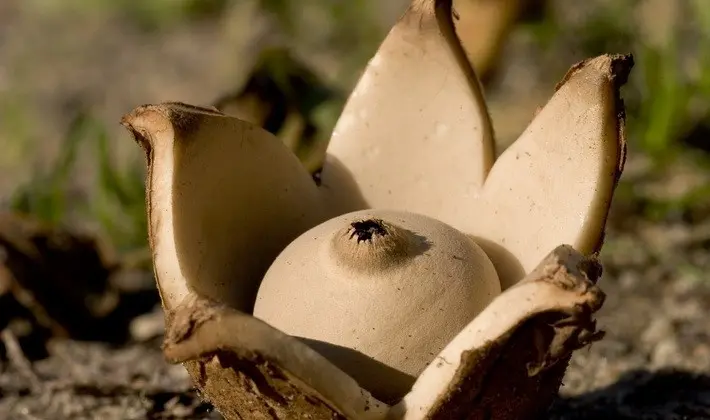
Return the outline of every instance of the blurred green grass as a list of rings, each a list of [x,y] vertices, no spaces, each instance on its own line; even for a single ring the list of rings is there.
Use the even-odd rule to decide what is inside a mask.
[[[572,38],[576,55],[588,57],[607,52],[634,52],[636,65],[624,96],[627,106],[629,143],[633,151],[648,155],[659,172],[687,154],[694,154],[693,162],[710,169],[710,162],[705,155],[689,148],[687,139],[696,128],[710,123],[710,1],[689,0],[683,4],[691,8],[692,21],[675,22],[661,42],[651,42],[645,32],[630,19],[636,2],[601,2],[581,26],[569,25],[549,10],[540,21],[522,24],[515,30],[528,31],[541,49],[556,51],[562,39]],[[18,188],[12,198],[11,207],[54,223],[64,223],[71,213],[98,223],[103,233],[121,251],[132,251],[146,246],[146,232],[143,161],[137,160],[119,168],[111,159],[111,143],[106,130],[87,110],[78,113],[66,134],[61,152],[48,170],[36,172],[30,181]],[[324,18],[338,29],[334,38],[323,41],[343,48],[342,60],[351,80],[355,78],[385,33],[374,22],[377,11],[372,8],[372,1],[309,1],[313,7],[321,7]],[[157,31],[219,14],[229,0],[163,0],[143,3],[126,0],[94,3],[84,0],[72,0],[67,2],[54,2],[52,7],[104,8],[103,12],[116,13],[130,17],[146,30]],[[664,219],[668,214],[710,201],[710,187],[700,187],[672,199],[651,199],[647,208],[649,218]],[[96,158],[99,176],[91,190],[80,196],[72,193],[70,182],[72,172],[76,170],[77,152],[82,147],[88,147]],[[299,19],[296,2],[284,0],[262,0],[261,7],[279,19],[286,34],[297,39],[310,28]],[[20,109],[8,109],[5,114],[19,138],[23,136],[24,124]],[[325,139],[339,112],[330,112],[315,119]],[[636,193],[632,185],[621,186],[619,195],[631,199]]]
[[[144,162],[134,161],[126,167],[118,168],[111,157],[109,138],[105,127],[87,113],[82,112],[77,115],[71,123],[59,154],[47,171],[38,171],[27,183],[16,190],[11,199],[10,207],[14,210],[33,215],[45,221],[56,224],[62,224],[70,217],[79,217],[93,220],[100,225],[103,236],[108,237],[119,252],[130,252],[145,246],[146,242],[147,223],[145,215],[144,170]],[[80,147],[94,147],[90,152],[95,158],[99,170],[97,179],[91,190],[80,195],[74,194],[71,189],[71,181]]]
[[[182,24],[197,19],[213,17],[224,11],[230,0],[152,0],[143,2],[131,0],[26,0],[25,7],[40,10],[44,13],[101,13],[124,17],[135,23],[139,27],[146,31],[152,31],[169,30],[172,26]]]

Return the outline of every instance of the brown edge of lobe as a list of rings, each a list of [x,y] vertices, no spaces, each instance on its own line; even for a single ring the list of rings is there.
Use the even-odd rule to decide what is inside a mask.
[[[147,234],[149,247],[151,251],[151,260],[155,260],[154,248],[154,240],[150,224],[150,220],[152,209],[152,203],[151,196],[152,186],[153,164],[154,156],[149,134],[135,127],[132,122],[137,116],[146,111],[150,105],[143,105],[136,108],[129,113],[122,116],[120,123],[129,133],[135,142],[140,146],[144,153],[146,162],[145,193],[145,203],[146,215],[148,222],[148,230]],[[157,280],[157,273],[153,266],[153,274]]]
[[[146,193],[145,198],[146,215],[149,223],[148,239],[153,261],[155,257],[155,240],[150,223],[150,219],[153,208],[152,197],[152,186],[154,159],[155,139],[153,135],[147,128],[138,126],[136,120],[148,113],[155,113],[168,120],[173,127],[174,135],[174,143],[185,139],[187,134],[198,130],[203,117],[207,115],[219,117],[228,116],[212,106],[208,107],[192,105],[186,103],[173,101],[156,104],[146,104],[138,106],[128,113],[122,116],[120,124],[127,129],[136,143],[141,147],[145,154],[147,170],[145,184]],[[158,274],[154,268],[154,278],[158,279]],[[162,291],[158,280],[158,288],[162,297]]]
[[[166,330],[162,347],[168,360],[174,363],[187,359],[200,357],[204,353],[208,353],[219,349],[199,349],[194,354],[190,354],[186,356],[178,356],[173,350],[186,340],[190,339],[194,332],[201,326],[207,322],[217,319],[221,311],[228,310],[224,305],[218,303],[191,293],[186,296],[181,304],[166,313]]]
[[[621,178],[627,159],[628,148],[626,132],[626,113],[624,100],[621,96],[621,87],[627,83],[631,71],[635,63],[634,58],[632,54],[616,54],[611,56],[611,62],[608,76],[613,86],[614,102],[615,102],[617,134],[618,138],[618,151],[617,166],[615,170],[613,182],[611,187],[609,208],[613,202],[613,197]],[[597,244],[594,248],[594,253],[597,254],[600,252],[605,240],[606,232],[606,227],[609,216],[609,209],[603,215],[602,224],[603,228]]]
[[[631,71],[635,64],[633,54],[628,53],[626,54],[606,54],[583,60],[573,65],[563,77],[561,81],[556,84],[554,90],[556,92],[576,74],[590,62],[601,57],[607,57],[609,60],[608,68],[604,70],[613,87],[614,100],[615,104],[618,145],[617,162],[612,183],[610,195],[610,204],[621,177],[627,158],[627,140],[625,131],[626,121],[626,116],[625,105],[620,92],[622,86],[626,84]],[[605,227],[609,216],[609,211],[604,212],[601,222],[602,231],[597,242],[593,247],[593,254],[599,254],[605,241],[606,231]]]
[[[210,402],[227,420],[259,418],[281,420],[300,418],[308,418],[314,420],[347,420],[347,417],[314,394],[306,392],[300,387],[277,365],[258,354],[240,354],[230,349],[217,351],[183,363],[200,392],[201,397]]]
[[[130,112],[122,116],[119,123],[125,128],[126,128],[131,135],[134,141],[139,145],[146,155],[146,163],[150,169],[152,162],[152,146],[149,133],[134,124],[135,119],[147,112],[158,112],[153,105],[142,105],[137,107]]]
[[[624,102],[620,94],[621,87],[627,83],[631,71],[635,63],[634,58],[632,54],[606,54],[602,56],[610,58],[609,67],[606,71],[608,79],[612,82],[615,98],[615,106],[617,114],[617,126],[619,142],[619,156],[615,180],[615,186],[620,177],[626,162],[627,147],[626,138],[624,127],[625,127],[626,115]],[[556,84],[554,91],[556,92],[564,85],[577,73],[590,62],[600,57],[600,56],[583,60],[573,65],[563,77],[561,81]]]
[[[176,141],[179,139],[184,139],[184,135],[197,131],[205,116],[220,117],[228,117],[228,115],[223,113],[213,106],[208,107],[192,105],[180,102],[166,102],[162,104],[168,111],[167,116],[175,129],[176,135]]]
[[[269,360],[268,356],[257,352],[231,347],[226,343],[217,345],[213,348],[201,347],[199,343],[185,351],[180,349],[180,345],[191,338],[200,327],[209,322],[217,322],[223,311],[232,311],[228,307],[201,297],[189,295],[184,302],[167,316],[167,327],[163,349],[166,358],[173,363],[183,363],[203,398],[209,401],[228,419],[252,418],[257,413],[264,418],[282,419],[301,418],[347,420],[344,415],[315,392],[311,392],[279,365]]]
[[[135,139],[148,154],[148,149],[152,147],[150,133],[145,132],[143,128],[135,127],[133,120],[147,113],[152,112],[156,113],[164,117],[172,124],[176,136],[175,140],[182,139],[184,134],[188,134],[195,131],[199,128],[199,124],[204,116],[223,117],[229,117],[213,106],[201,106],[193,105],[181,102],[166,102],[158,104],[147,104],[136,107],[134,110],[122,117],[120,123],[132,133]]]
[[[426,420],[502,419],[519,420],[539,418],[550,406],[557,394],[572,353],[577,350],[603,338],[604,332],[596,330],[596,323],[592,316],[602,306],[605,296],[595,283],[601,272],[601,266],[596,258],[583,256],[567,245],[558,248],[542,262],[529,282],[547,282],[568,291],[575,291],[581,300],[568,307],[557,307],[529,315],[498,339],[489,341],[484,347],[463,352],[461,356],[461,363],[445,394],[441,396],[427,416]]]

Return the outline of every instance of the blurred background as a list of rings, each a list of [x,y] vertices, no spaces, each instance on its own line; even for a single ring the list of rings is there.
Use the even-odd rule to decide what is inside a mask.
[[[35,418],[161,418],[217,416],[192,393],[184,374],[163,363],[158,349],[162,323],[147,250],[144,190],[145,161],[142,152],[118,123],[121,116],[140,104],[173,101],[212,106],[260,124],[283,139],[314,170],[339,112],[367,62],[409,1],[391,0],[1,0],[0,5],[0,307],[3,371],[0,375],[0,413],[34,413]],[[603,256],[606,268],[604,288],[610,296],[599,320],[610,335],[586,354],[574,358],[556,414],[565,419],[668,414],[682,406],[690,418],[710,418],[710,402],[693,397],[710,391],[705,373],[710,369],[710,281],[706,275],[710,260],[710,2],[706,0],[471,0],[478,24],[469,30],[477,42],[470,57],[483,81],[500,151],[517,138],[572,64],[603,53],[633,53],[636,64],[622,93],[627,109],[629,160],[616,196]],[[68,381],[93,389],[90,399],[75,389],[56,391],[56,384]],[[664,390],[651,407],[640,403],[635,393],[654,392]],[[110,386],[98,380],[93,370],[116,373]],[[104,417],[91,417],[103,409]]]

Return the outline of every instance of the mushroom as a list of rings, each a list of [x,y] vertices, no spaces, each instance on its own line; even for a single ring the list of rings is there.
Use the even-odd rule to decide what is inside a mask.
[[[279,139],[255,126],[211,109],[176,103],[141,106],[121,120],[148,155],[147,207],[155,273],[166,314],[165,355],[170,361],[184,363],[199,390],[226,418],[397,419],[529,419],[542,414],[557,393],[571,352],[601,338],[593,317],[605,298],[597,283],[602,269],[595,256],[601,247],[607,211],[625,160],[624,113],[619,91],[633,64],[631,56],[603,55],[574,65],[522,136],[494,162],[493,139],[481,89],[455,33],[450,0],[416,0],[388,35],[349,99],[329,144],[319,186]],[[408,323],[405,314],[421,296],[431,296],[429,279],[459,291],[463,296],[453,296],[442,286],[440,299],[451,303],[441,312],[435,302]],[[327,239],[362,228],[374,235],[395,231],[402,241],[373,240],[372,245]],[[383,330],[418,333],[419,344],[391,334],[385,341]],[[393,307],[386,308],[398,283],[410,285]],[[465,257],[442,265],[439,254],[456,249]],[[401,273],[433,270],[452,275],[451,279],[427,273],[407,280]],[[411,258],[423,241],[411,235],[426,237],[432,248]],[[405,354],[395,352],[398,339],[410,350]],[[489,283],[497,276],[501,293]],[[378,279],[384,286],[367,288]]]
[[[435,219],[411,213],[376,209],[355,212],[331,219],[306,232],[286,247],[267,272],[261,284],[254,309],[254,315],[290,335],[300,338],[346,372],[377,397],[386,401],[396,401],[410,389],[415,379],[436,354],[500,293],[500,282],[491,261],[477,244],[459,231]]]
[[[241,310],[251,311],[261,277],[278,253],[293,239],[323,219],[317,188],[294,154],[273,135],[252,124],[226,115],[214,109],[177,103],[139,106],[121,120],[145,150],[149,168],[147,182],[149,236],[160,293],[166,309],[174,307],[192,290],[206,297],[218,300]]]

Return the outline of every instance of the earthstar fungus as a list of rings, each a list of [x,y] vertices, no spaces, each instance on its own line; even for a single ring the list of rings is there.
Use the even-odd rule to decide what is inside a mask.
[[[603,55],[574,65],[520,138],[495,160],[493,137],[482,91],[455,31],[450,0],[414,0],[371,61],[345,107],[329,145],[318,186],[286,145],[259,127],[208,108],[176,103],[140,106],[121,120],[145,150],[148,162],[147,207],[155,273],[166,316],[165,357],[184,364],[204,396],[228,419],[526,419],[541,416],[555,397],[572,352],[601,337],[593,317],[605,299],[597,283],[602,268],[595,256],[601,247],[606,216],[625,159],[624,110],[618,93],[633,64],[631,56]]]

